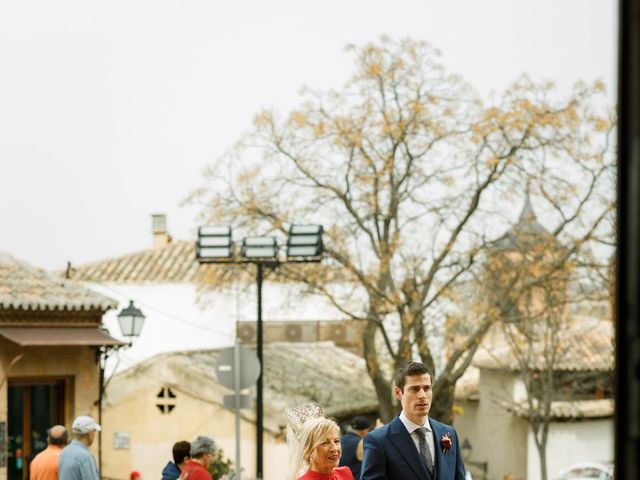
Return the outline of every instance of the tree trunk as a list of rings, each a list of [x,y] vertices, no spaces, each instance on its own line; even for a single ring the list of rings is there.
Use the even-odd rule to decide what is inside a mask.
[[[540,445],[538,450],[539,450],[540,461],[541,475],[541,480],[547,480],[547,470],[546,449],[546,445]]]
[[[365,330],[363,337],[364,356],[368,373],[374,386],[379,403],[379,417],[384,423],[388,423],[396,414],[391,382],[385,378],[381,371],[379,363],[379,357],[375,340],[376,334],[378,327],[373,321],[368,321]]]
[[[449,424],[453,423],[453,415],[454,393],[455,383],[448,380],[441,381],[443,382],[438,382],[434,385],[433,398],[432,404],[429,415],[430,417],[442,422]]]

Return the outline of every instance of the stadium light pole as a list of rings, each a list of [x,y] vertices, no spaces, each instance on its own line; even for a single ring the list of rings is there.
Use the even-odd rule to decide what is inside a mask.
[[[203,226],[198,229],[198,237],[196,245],[196,258],[199,263],[242,264],[250,263],[256,265],[257,309],[256,338],[256,352],[261,367],[256,386],[256,480],[263,480],[263,434],[264,430],[263,405],[263,375],[264,369],[263,346],[262,292],[264,268],[274,268],[283,263],[309,263],[321,261],[323,250],[322,234],[324,228],[320,225],[293,225],[289,228],[284,254],[281,254],[276,236],[256,236],[244,237],[239,244],[239,249],[235,248],[231,226]]]

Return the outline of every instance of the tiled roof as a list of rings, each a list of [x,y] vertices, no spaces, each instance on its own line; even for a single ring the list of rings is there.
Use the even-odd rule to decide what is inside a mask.
[[[615,411],[613,399],[603,399],[599,400],[563,401],[551,402],[551,417],[554,419],[575,420],[582,419],[613,417]],[[530,414],[528,405],[526,401],[516,404],[509,404],[505,402],[498,402],[504,407],[515,414],[521,417],[528,418]]]
[[[174,241],[161,248],[147,250],[114,258],[78,266],[72,266],[70,273],[71,278],[82,281],[105,282],[125,282],[129,283],[152,282],[192,282],[202,268],[195,259],[195,241]]]
[[[344,418],[360,413],[370,413],[378,409],[378,403],[373,385],[366,371],[364,359],[329,342],[297,343],[265,343],[263,351],[264,365],[264,407],[265,427],[276,434],[285,424],[284,410],[311,402],[320,404],[327,415],[339,418]],[[134,393],[147,384],[167,385],[179,392],[222,404],[222,396],[231,392],[216,381],[215,366],[220,350],[195,350],[161,354],[140,363],[116,375],[110,380],[106,401],[111,404]],[[243,411],[243,417],[253,420],[254,416],[253,410]],[[327,362],[331,362],[331,368],[327,368]]]
[[[554,364],[554,370],[573,371],[612,371],[614,367],[613,332],[612,322],[608,320],[588,319],[576,319],[567,327],[556,334],[559,340],[559,353]],[[482,346],[476,354],[473,365],[479,368],[501,370],[520,371],[520,365],[512,349],[504,340],[494,340],[492,344]],[[545,361],[541,346],[534,345],[526,348],[532,348],[532,352],[537,353],[529,363],[529,367],[535,370],[544,370]]]
[[[265,381],[269,381],[268,392],[264,394],[272,403],[277,412],[313,401],[321,405],[328,415],[340,418],[364,412],[378,409],[378,402],[372,382],[366,371],[365,361],[362,357],[337,347],[332,342],[294,343],[283,343],[265,345],[264,355],[266,360]]]
[[[0,308],[5,309],[38,310],[100,310],[104,311],[117,306],[117,301],[96,293],[84,287],[77,282],[67,280],[21,261],[6,253],[0,251]]]

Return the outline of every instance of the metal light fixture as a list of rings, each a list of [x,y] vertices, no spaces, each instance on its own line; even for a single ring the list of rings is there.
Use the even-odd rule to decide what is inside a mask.
[[[302,261],[307,262],[320,261],[322,256],[323,246],[322,240],[323,228],[321,225],[292,225],[289,230],[286,253],[288,261]]]
[[[321,261],[323,249],[322,242],[323,229],[321,225],[292,225],[289,231],[286,247],[286,260],[279,260],[279,248],[276,237],[270,236],[256,236],[246,237],[242,240],[239,251],[233,248],[232,232],[230,227],[200,227],[198,231],[198,239],[196,247],[196,257],[199,263],[220,263],[243,264],[251,263],[256,265],[257,307],[256,353],[263,373],[264,369],[262,310],[262,287],[264,275],[264,268],[273,268],[282,263],[293,262],[301,263]],[[261,372],[256,382],[256,478],[263,479],[263,434],[264,430],[263,407],[263,376]]]
[[[129,344],[120,344],[116,346],[103,346],[99,348],[97,353],[99,365],[99,386],[98,409],[98,423],[103,426],[102,417],[104,392],[105,388],[105,370],[107,361],[109,356],[120,348],[132,346],[132,339],[140,335],[144,322],[145,316],[140,309],[134,306],[133,301],[130,300],[129,305],[118,313],[117,317],[122,335],[129,338]],[[102,430],[98,434],[98,465],[99,471],[102,471],[102,452],[103,448],[102,437]]]
[[[198,238],[196,246],[196,257],[199,262],[213,262],[231,258],[233,255],[232,230],[230,226],[203,226],[198,228]]]
[[[261,237],[245,237],[242,242],[241,251],[241,256],[250,259],[275,259],[278,251],[277,242],[275,237],[267,236]]]
[[[140,334],[144,323],[145,315],[139,309],[134,306],[133,301],[130,301],[129,305],[125,308],[117,315],[122,335],[129,338],[138,337]]]

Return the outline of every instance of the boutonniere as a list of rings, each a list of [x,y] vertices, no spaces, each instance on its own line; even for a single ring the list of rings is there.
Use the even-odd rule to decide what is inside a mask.
[[[440,443],[442,450],[443,454],[447,452],[452,448],[452,443],[451,434],[452,433],[448,432],[446,434],[442,436]]]

